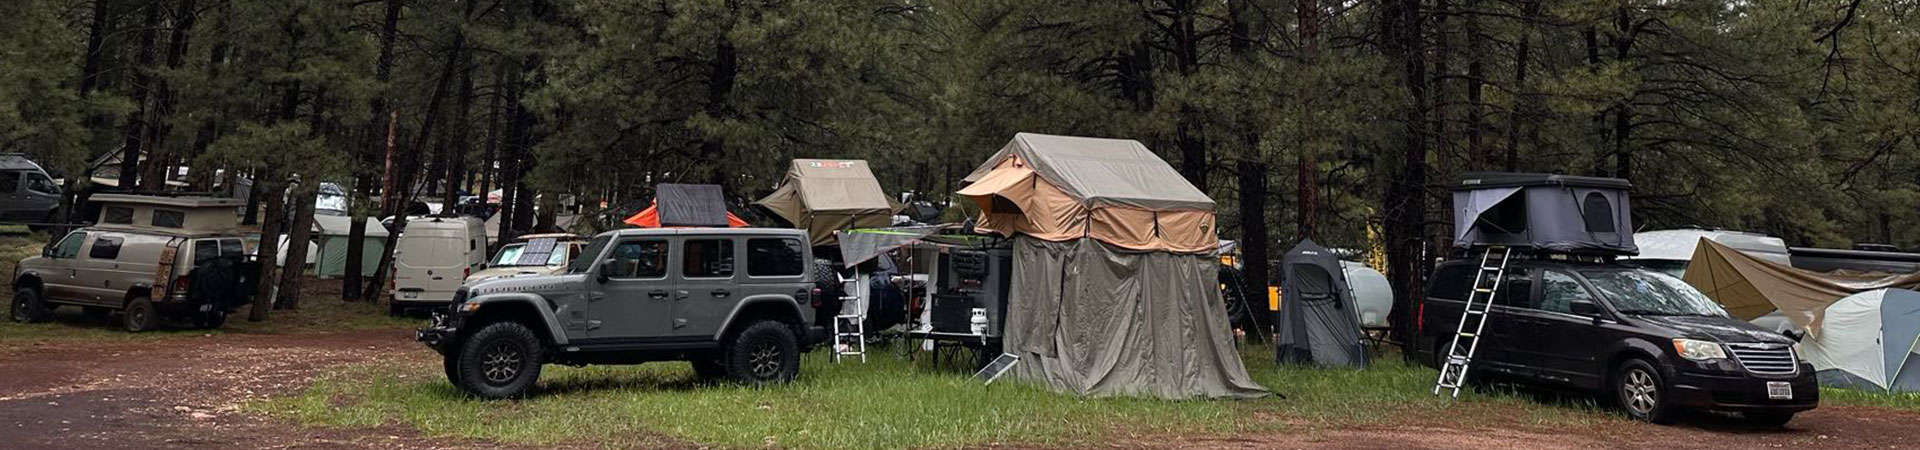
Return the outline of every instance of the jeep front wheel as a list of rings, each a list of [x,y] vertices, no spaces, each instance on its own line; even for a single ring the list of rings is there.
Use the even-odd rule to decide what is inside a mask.
[[[541,341],[532,330],[517,322],[505,321],[488,324],[466,339],[457,351],[446,357],[457,358],[453,368],[454,384],[471,395],[492,399],[523,397],[538,378],[544,356],[544,348]]]
[[[19,288],[14,294],[10,310],[10,317],[14,322],[25,323],[40,322],[48,319],[48,310],[38,291],[31,288]]]
[[[797,375],[799,366],[799,355],[797,338],[787,325],[774,321],[759,321],[750,325],[735,335],[731,341],[726,343],[726,352],[722,361],[728,377],[736,382],[749,385],[764,385],[789,382]]]

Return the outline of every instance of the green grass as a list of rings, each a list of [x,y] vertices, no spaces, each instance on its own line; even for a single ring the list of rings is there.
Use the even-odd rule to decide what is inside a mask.
[[[1467,416],[1506,423],[1554,425],[1590,425],[1622,420],[1581,400],[1545,401],[1505,391],[1465,395],[1455,403],[1430,394],[1433,370],[1388,362],[1366,371],[1276,368],[1265,349],[1250,349],[1246,359],[1257,381],[1285,396],[1243,401],[1169,401],[1135,398],[1085,399],[1018,383],[999,383],[987,388],[958,372],[909,363],[888,352],[874,352],[867,363],[829,363],[823,351],[807,355],[800,379],[789,385],[769,388],[698,385],[685,363],[656,363],[639,366],[574,368],[547,366],[536,397],[519,401],[469,400],[443,379],[436,360],[360,366],[326,376],[296,395],[253,404],[252,408],[313,425],[357,428],[399,423],[433,436],[475,438],[533,445],[567,443],[628,447],[656,446],[664,441],[727,447],[868,448],[981,446],[997,444],[1100,445],[1119,435],[1156,437],[1214,435],[1280,430],[1309,433],[1319,429],[1390,423],[1414,417],[1454,420]]]
[[[1896,393],[1822,387],[1820,401],[1823,406],[1856,406],[1879,407],[1909,411],[1920,412],[1920,392]]]

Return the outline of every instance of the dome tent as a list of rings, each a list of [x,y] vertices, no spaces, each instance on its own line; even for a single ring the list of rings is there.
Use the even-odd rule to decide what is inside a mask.
[[[964,180],[971,183],[958,192],[983,207],[975,229],[1013,237],[1013,264],[1004,329],[1004,350],[1021,358],[1011,370],[1013,377],[1037,382],[1056,390],[1091,396],[1138,395],[1175,399],[1199,397],[1250,398],[1266,395],[1248,374],[1235,347],[1216,284],[1218,264],[1211,255],[1218,242],[1213,229],[1213,202],[1137,141],[1021,133]]]
[[[1899,392],[1920,392],[1920,348],[1915,348],[1920,336],[1920,292],[1898,289],[1882,289],[1848,296],[1827,307],[1822,332],[1812,334],[1799,345],[1800,355],[1816,368],[1820,385]]]

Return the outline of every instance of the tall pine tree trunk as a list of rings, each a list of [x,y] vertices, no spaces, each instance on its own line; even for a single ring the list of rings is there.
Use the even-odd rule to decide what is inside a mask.
[[[140,185],[143,190],[162,191],[166,189],[166,182],[176,159],[163,143],[172,130],[171,122],[176,104],[176,90],[171,81],[163,77],[156,82],[157,91],[152,122],[145,130],[150,154],[140,165]],[[194,0],[179,0],[174,9],[166,59],[166,66],[171,74],[179,70],[183,64],[189,45],[190,34],[195,23],[197,13]]]
[[[1396,298],[1389,319],[1395,338],[1405,345],[1413,344],[1413,313],[1421,296],[1420,282],[1426,265],[1424,251],[1426,200],[1424,190],[1427,172],[1428,140],[1432,132],[1428,118],[1427,77],[1424,34],[1420,0],[1389,0],[1383,14],[1385,21],[1383,53],[1400,64],[1402,81],[1407,93],[1400,115],[1404,125],[1399,172],[1388,185],[1383,204],[1389,280]]]
[[[278,293],[275,305],[276,309],[298,309],[302,294],[305,265],[312,236],[311,230],[313,225],[317,179],[304,178],[297,189],[292,190],[293,210],[293,220],[288,229],[288,246],[285,250],[287,263],[280,276]]]
[[[148,100],[153,87],[153,74],[156,51],[157,32],[160,24],[162,0],[150,0],[146,6],[146,13],[139,36],[139,47],[136,66],[133,71],[132,99],[136,107],[127,117],[121,154],[120,173],[117,180],[119,188],[129,191],[136,188],[139,175],[141,153],[147,144],[145,138],[149,124]]]
[[[379,51],[376,62],[375,82],[380,88],[370,103],[372,112],[365,131],[364,144],[353,152],[354,189],[349,206],[350,221],[345,266],[341,281],[342,301],[354,301],[362,298],[373,299],[377,297],[361,297],[361,291],[365,254],[367,203],[371,201],[370,193],[374,184],[370,171],[376,164],[378,149],[386,148],[391,123],[387,109],[387,84],[391,81],[394,47],[401,4],[401,0],[386,0],[379,38]],[[394,245],[393,237],[388,237],[383,247]]]
[[[422,126],[410,145],[409,164],[403,164],[406,168],[400,171],[402,180],[393,186],[405,194],[388,196],[397,199],[393,208],[395,231],[404,232],[407,221],[407,206],[413,199],[413,175],[419,172],[417,155],[424,154],[429,139],[433,134],[436,123],[440,121],[439,112],[455,69],[465,48],[464,38],[457,35],[441,71],[435,79],[435,85],[424,110]],[[373,276],[363,292],[364,298],[377,298],[384,289],[385,278],[392,267],[397,238],[392,238],[385,247]]]

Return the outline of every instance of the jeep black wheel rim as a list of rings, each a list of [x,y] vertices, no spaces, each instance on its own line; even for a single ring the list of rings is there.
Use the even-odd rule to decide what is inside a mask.
[[[522,353],[517,346],[507,343],[497,343],[483,355],[482,369],[483,375],[490,384],[499,385],[506,384],[514,380],[521,371]]]
[[[749,363],[752,373],[756,378],[765,379],[771,379],[779,373],[782,363],[778,349],[773,344],[764,344],[755,348],[749,355]]]
[[[1659,398],[1659,393],[1651,374],[1641,369],[1632,369],[1627,372],[1622,386],[1623,402],[1629,410],[1638,415],[1648,415],[1658,406]]]

